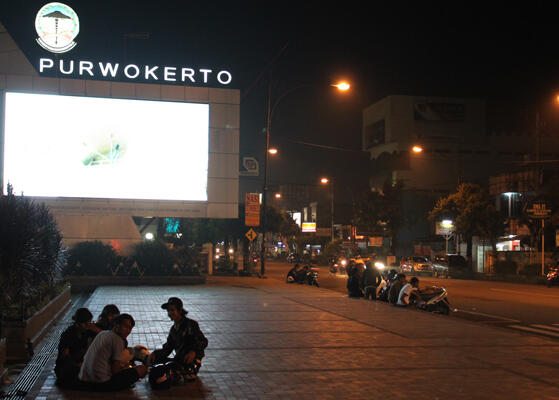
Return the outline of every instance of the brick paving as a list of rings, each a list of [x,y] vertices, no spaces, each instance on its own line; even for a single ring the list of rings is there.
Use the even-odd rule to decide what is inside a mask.
[[[386,304],[348,298],[336,292],[306,286],[290,285],[271,279],[213,277],[204,286],[168,287],[103,287],[96,289],[86,305],[97,316],[105,304],[113,303],[136,318],[136,325],[128,340],[131,345],[142,344],[153,350],[164,342],[171,323],[160,306],[170,296],[182,297],[191,318],[197,319],[209,342],[198,381],[163,392],[152,392],[145,378],[132,389],[111,394],[62,391],[55,387],[52,370],[55,355],[42,373],[41,378],[27,397],[41,399],[145,399],[149,398],[240,399],[502,399],[559,399],[559,342],[474,323],[421,312],[395,308]]]

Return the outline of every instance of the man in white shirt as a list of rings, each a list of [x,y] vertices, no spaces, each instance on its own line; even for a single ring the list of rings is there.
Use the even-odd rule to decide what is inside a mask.
[[[419,281],[417,277],[412,277],[410,282],[403,286],[399,294],[398,299],[397,305],[402,306],[409,306],[411,298],[415,296],[415,301],[417,305],[421,305],[423,302],[421,298],[417,292],[419,287]]]
[[[146,366],[142,365],[132,368],[129,363],[123,360],[123,352],[127,346],[126,338],[130,334],[135,322],[131,315],[127,314],[120,314],[113,319],[114,329],[98,333],[85,354],[79,375],[80,381],[84,382],[85,386],[95,390],[106,391],[119,390],[128,388],[141,378],[145,376],[147,372]]]

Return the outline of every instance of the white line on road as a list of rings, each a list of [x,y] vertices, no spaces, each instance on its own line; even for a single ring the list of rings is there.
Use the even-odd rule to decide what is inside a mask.
[[[531,324],[530,326],[537,328],[550,330],[552,331],[559,332],[559,328],[551,326],[538,324]]]
[[[559,298],[559,295],[552,295],[537,293],[531,292],[527,292],[511,290],[492,288],[490,288],[490,290],[500,292],[511,293],[524,295],[539,296],[544,297]]]
[[[476,315],[494,318],[499,319],[506,321],[519,323],[521,321],[517,320],[508,318],[494,315],[471,311],[461,310],[462,309],[457,309],[458,312],[461,312]]]
[[[508,327],[516,329],[533,333],[536,333],[559,338],[559,333],[555,333],[548,330],[534,328],[527,326],[515,325],[511,325]]]

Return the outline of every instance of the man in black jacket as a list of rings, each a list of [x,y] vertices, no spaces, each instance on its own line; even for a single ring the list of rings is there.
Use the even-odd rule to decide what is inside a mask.
[[[174,323],[170,330],[167,340],[162,349],[156,350],[150,355],[150,360],[152,364],[166,363],[171,360],[167,358],[174,350],[175,356],[171,365],[174,383],[182,383],[185,381],[194,380],[198,371],[201,366],[201,360],[204,356],[204,349],[208,346],[208,341],[201,331],[197,322],[186,317],[187,312],[183,307],[183,303],[179,298],[171,297],[168,302],[163,304],[161,308],[167,310],[168,316]]]
[[[371,262],[367,262],[362,275],[361,284],[364,290],[364,297],[367,301],[370,297],[372,300],[376,300],[376,292],[377,288],[380,284],[382,279],[380,273],[376,267]]]

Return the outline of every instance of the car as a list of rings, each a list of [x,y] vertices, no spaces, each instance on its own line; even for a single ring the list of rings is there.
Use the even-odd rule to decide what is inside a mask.
[[[401,272],[416,273],[433,273],[433,268],[431,263],[427,257],[423,256],[403,256],[400,263],[400,268]]]
[[[444,271],[446,269],[446,276],[458,275],[462,274],[466,274],[470,271],[466,259],[462,255],[456,254],[447,254],[440,257],[436,257],[435,263],[437,267],[440,271]]]
[[[448,259],[444,256],[436,256],[432,262],[433,276],[437,277],[442,276],[447,277],[449,276]]]

